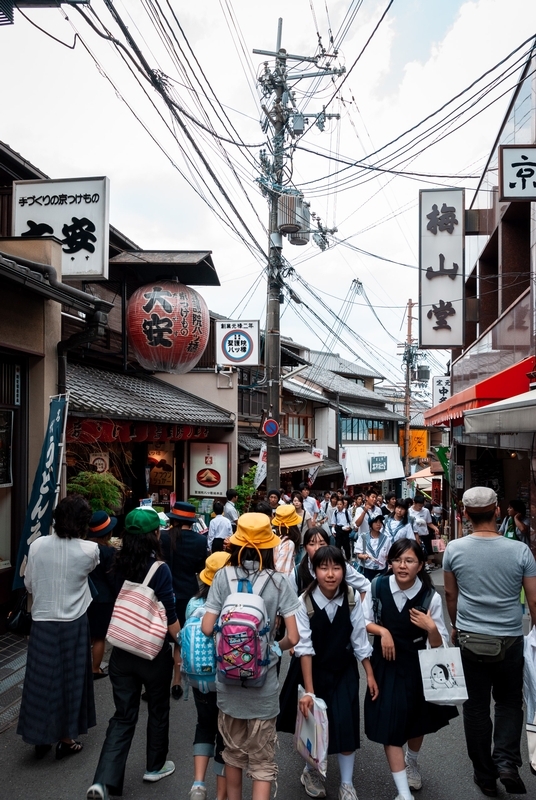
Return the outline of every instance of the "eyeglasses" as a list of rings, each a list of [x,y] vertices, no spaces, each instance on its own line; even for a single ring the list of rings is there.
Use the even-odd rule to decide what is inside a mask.
[[[394,558],[396,559],[392,559],[392,563],[399,565],[404,565],[411,566],[419,563],[418,560],[414,559],[406,559]]]

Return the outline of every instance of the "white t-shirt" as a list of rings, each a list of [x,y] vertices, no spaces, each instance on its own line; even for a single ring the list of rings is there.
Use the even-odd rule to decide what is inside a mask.
[[[310,513],[313,518],[318,512],[318,507],[317,503],[315,499],[309,495],[303,499],[303,505],[304,509]]]
[[[432,518],[428,509],[424,507],[419,511],[415,511],[412,507],[409,513],[410,515],[410,519],[413,525],[414,532],[419,535],[419,537],[430,535],[430,531],[427,526],[433,524]]]
[[[376,505],[374,507],[366,511],[363,519],[361,523],[357,529],[359,534],[365,534],[369,533],[370,529],[370,520],[376,517],[381,515],[381,511]],[[356,516],[358,519],[363,510],[363,507],[360,507]]]
[[[233,532],[232,528],[232,524],[228,518],[227,518],[221,514],[210,520],[207,542],[208,549],[211,550],[214,539],[219,538],[225,539],[231,536]]]

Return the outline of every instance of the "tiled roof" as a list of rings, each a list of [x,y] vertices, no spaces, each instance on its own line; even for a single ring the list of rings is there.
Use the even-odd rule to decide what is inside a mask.
[[[303,370],[296,376],[296,380],[306,380],[311,389],[318,391],[317,387],[320,387],[332,394],[339,394],[340,397],[357,398],[375,403],[379,403],[383,405],[384,399],[373,392],[361,386],[322,367],[312,366]]]
[[[235,427],[230,413],[166,382],[147,375],[128,375],[102,370],[85,365],[70,363],[67,368],[67,387],[70,393],[69,412],[91,416],[139,421],[165,422],[163,423]]]
[[[262,443],[266,439],[262,439],[253,434],[240,432],[238,434],[238,447],[248,451],[248,453],[256,453],[260,452]],[[280,433],[280,449],[282,452],[299,451],[311,451],[305,446],[304,448],[304,442]]]
[[[382,375],[359,363],[350,361],[342,357],[338,354],[319,351],[310,351],[310,362],[315,365],[320,365],[325,369],[338,373],[351,374],[357,377],[370,377],[382,379]]]
[[[405,417],[399,414],[382,407],[365,405],[359,406],[342,402],[339,407],[342,412],[354,417],[366,419],[372,419],[395,420],[401,422],[405,422]]]
[[[282,385],[284,389],[299,397],[301,397],[325,404],[329,404],[329,400],[320,393],[316,391],[310,386],[299,382],[299,381],[291,379],[285,380],[283,375]]]

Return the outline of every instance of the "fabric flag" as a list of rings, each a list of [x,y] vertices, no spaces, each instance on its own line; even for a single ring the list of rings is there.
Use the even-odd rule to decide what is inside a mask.
[[[66,402],[66,397],[51,398],[48,423],[39,463],[34,480],[33,486],[25,520],[17,558],[13,589],[17,589],[24,586],[23,578],[30,544],[42,535],[47,535],[50,531],[58,478],[60,447],[62,440]]]
[[[444,475],[447,481],[450,483],[449,472],[449,459],[447,455],[449,452],[450,448],[445,446],[440,446],[432,449],[436,450],[435,451],[438,459],[443,469]]]
[[[308,485],[312,486],[316,478],[319,469],[321,465],[319,463],[318,465],[310,468],[308,475]],[[312,449],[312,454],[322,459],[324,455],[323,450],[315,448]]]
[[[254,484],[256,490],[266,477],[267,471],[267,451],[266,442],[263,442],[259,455],[259,457],[255,474],[255,479]]]

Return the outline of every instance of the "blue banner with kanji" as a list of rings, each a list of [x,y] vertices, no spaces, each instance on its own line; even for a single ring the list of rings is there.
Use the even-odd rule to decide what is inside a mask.
[[[35,476],[33,486],[25,520],[17,558],[13,589],[17,589],[25,586],[23,578],[27,560],[30,544],[42,535],[48,535],[50,531],[60,464],[60,453],[66,408],[66,397],[51,398],[49,418],[39,463]]]

